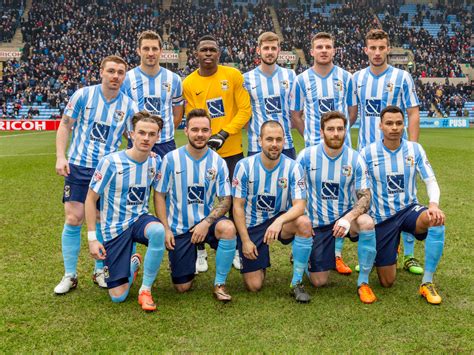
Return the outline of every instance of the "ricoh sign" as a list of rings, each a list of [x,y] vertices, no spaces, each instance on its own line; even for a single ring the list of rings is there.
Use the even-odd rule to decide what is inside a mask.
[[[57,130],[58,126],[59,126],[60,120],[0,120],[0,131],[52,131]]]

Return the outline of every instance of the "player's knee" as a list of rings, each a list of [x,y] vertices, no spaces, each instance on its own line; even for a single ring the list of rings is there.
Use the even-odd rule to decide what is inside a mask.
[[[216,231],[216,235],[218,238],[227,239],[234,239],[236,236],[236,229],[233,222],[229,220],[222,220],[217,223],[215,233]]]
[[[328,281],[328,276],[326,275],[318,275],[315,273],[310,273],[310,277],[309,278],[312,285],[316,287],[322,287],[326,285]]]
[[[122,285],[109,290],[109,295],[113,303],[120,303],[125,301],[128,295],[129,291],[128,282],[126,285]]]
[[[248,291],[253,292],[257,292],[261,290],[263,286],[263,280],[253,279],[249,280],[247,280],[245,281],[245,285]]]
[[[381,278],[379,281],[380,281],[380,285],[385,288],[391,288],[393,286],[394,282],[394,280],[389,280]]]
[[[306,216],[304,215],[297,218],[296,221],[297,235],[301,237],[311,238],[312,234],[312,225],[310,219]]]
[[[357,222],[359,226],[360,230],[365,231],[369,230],[373,230],[375,227],[374,221],[373,220],[370,216],[366,214],[363,214],[357,218]]]
[[[183,293],[188,292],[191,288],[192,284],[190,281],[189,283],[181,284],[174,284],[174,286],[175,290],[179,293]]]
[[[78,215],[73,213],[67,213],[65,219],[65,223],[72,226],[78,226],[82,225],[83,221],[83,216]]]

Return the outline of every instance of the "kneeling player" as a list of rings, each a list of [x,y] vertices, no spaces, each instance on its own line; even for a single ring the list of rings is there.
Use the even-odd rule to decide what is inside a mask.
[[[259,143],[262,151],[258,154],[246,158],[238,162],[232,183],[234,202],[233,215],[239,236],[238,245],[242,263],[241,272],[248,290],[255,292],[262,288],[265,277],[265,269],[270,266],[269,244],[278,238],[284,245],[293,242],[293,278],[291,284],[292,293],[298,302],[309,302],[310,298],[302,284],[302,277],[307,264],[312,245],[311,230],[311,225],[308,217],[303,215],[306,205],[306,191],[303,170],[298,163],[282,154],[284,143],[284,129],[278,121],[268,121],[262,124],[260,131]]]
[[[309,263],[310,281],[314,286],[319,287],[327,283],[329,271],[336,268],[336,259],[334,254],[335,238],[344,238],[349,232],[351,236],[359,235],[358,250],[358,257],[361,268],[358,279],[358,293],[361,301],[365,303],[373,303],[377,299],[368,284],[369,276],[375,257],[375,238],[374,223],[371,217],[365,213],[369,210],[371,196],[366,176],[366,165],[358,153],[343,143],[346,136],[347,118],[340,112],[333,111],[324,114],[321,118],[321,135],[324,141],[317,145],[306,148],[299,153],[297,161],[301,164],[305,172],[308,195],[307,211],[314,228],[314,241]],[[357,202],[352,201],[355,194]]]
[[[214,283],[214,295],[217,300],[224,302],[231,301],[231,296],[225,288],[226,277],[231,267],[235,252],[236,244],[236,231],[233,223],[224,216],[228,211],[231,203],[231,195],[228,170],[225,161],[215,152],[209,148],[207,144],[211,134],[211,119],[204,109],[194,109],[188,113],[184,132],[188,140],[187,145],[166,154],[164,158],[155,195],[155,209],[158,216],[164,223],[166,234],[166,246],[169,251],[169,257],[173,284],[178,292],[186,292],[191,288],[196,269],[197,250],[196,245],[206,241],[212,248],[216,249],[216,275]],[[214,205],[215,198],[219,201]]]
[[[400,232],[407,232],[413,234],[419,240],[425,240],[425,271],[419,293],[431,304],[441,304],[441,299],[436,290],[432,280],[443,251],[445,238],[444,213],[438,208],[440,192],[434,173],[420,144],[402,139],[404,128],[404,118],[402,110],[395,106],[387,106],[381,113],[380,128],[383,134],[383,139],[366,147],[362,152],[368,167],[369,178],[372,184],[373,192],[373,203],[371,207],[371,213],[376,221],[377,255],[375,262],[380,282],[385,287],[391,287],[395,281],[396,273],[397,248],[399,244]],[[417,171],[426,184],[430,203],[428,208],[419,204],[417,199],[416,176]]]
[[[156,177],[160,167],[161,158],[150,157],[150,153],[158,138],[158,134],[163,124],[161,118],[143,111],[134,115],[132,120],[133,128],[131,134],[134,144],[132,148],[106,156],[101,160],[91,181],[85,205],[90,253],[96,259],[101,259],[105,261],[106,282],[112,302],[123,302],[126,298],[140,266],[141,258],[139,254],[131,255],[133,242],[137,242],[148,246],[144,262],[144,272],[142,285],[139,291],[138,301],[144,311],[155,311],[156,307],[151,294],[151,288],[159,270],[164,250],[164,238],[165,234],[163,226],[158,219],[148,213],[148,203],[151,186],[156,184]],[[95,224],[96,208],[96,203],[100,196],[101,205],[100,212],[101,228],[104,238],[103,246],[96,238]]]

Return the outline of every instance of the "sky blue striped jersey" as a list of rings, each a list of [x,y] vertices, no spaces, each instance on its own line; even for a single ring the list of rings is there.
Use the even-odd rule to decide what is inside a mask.
[[[283,126],[285,134],[285,142],[284,149],[290,149],[294,147],[293,140],[291,133],[290,104],[290,97],[292,86],[296,76],[295,72],[290,69],[283,68],[277,65],[275,70],[269,77],[261,71],[259,67],[244,74],[244,87],[249,93],[251,98],[252,116],[248,124],[248,151],[253,152],[260,152],[261,148],[258,143],[258,139],[261,125],[265,122],[271,120],[277,121]]]
[[[434,173],[425,152],[420,144],[403,139],[399,148],[393,152],[386,148],[381,140],[371,144],[362,150],[361,154],[364,158],[367,164],[369,177],[371,181],[372,195],[371,213],[377,223],[381,222],[412,204],[417,203],[416,173],[418,172],[423,180],[434,177]]]
[[[306,184],[308,192],[307,209],[307,213],[312,223],[313,227],[319,227],[332,224],[350,210],[351,210],[356,199],[355,193],[357,190],[369,188],[366,165],[359,153],[344,145],[343,151],[336,157],[332,158],[327,155],[324,149],[324,142],[317,145],[306,148],[299,153],[297,160],[303,167],[305,174]]]
[[[157,178],[161,163],[161,159],[158,155],[154,158],[150,157],[144,162],[140,163],[133,160],[126,154],[125,150],[108,155],[100,161],[92,178],[90,184],[90,188],[100,196],[100,217],[101,229],[105,242],[117,237],[130,227],[141,215],[148,213],[148,204],[151,188],[157,184]]]
[[[354,82],[355,92],[357,96],[357,103],[359,106],[359,115],[360,123],[358,147],[360,150],[366,146],[381,139],[382,134],[379,128],[380,118],[380,114],[383,109],[391,104],[400,107],[405,113],[405,117],[407,121],[406,109],[419,106],[419,101],[415,90],[415,86],[411,75],[407,72],[389,65],[384,72],[377,76],[372,73],[369,67],[359,71],[354,74]],[[406,138],[406,132],[404,137]]]
[[[304,138],[306,147],[313,145],[319,144],[321,140],[320,131],[320,119],[323,114],[330,111],[339,111],[344,113],[348,119],[348,106],[356,106],[356,98],[354,93],[352,76],[349,72],[335,65],[327,77],[322,77],[315,72],[312,67],[297,76],[292,91],[291,110],[298,111],[304,110],[304,119],[305,123]],[[351,147],[350,134],[350,130],[348,127],[345,144]]]
[[[118,150],[121,142],[122,134],[126,131],[131,130],[131,118],[138,110],[137,105],[127,96],[120,92],[116,98],[108,103],[103,96],[101,85],[96,85],[82,88],[76,91],[70,99],[63,114],[77,121],[73,124],[71,142],[68,151],[68,155],[69,163],[83,167],[92,168],[96,167],[100,159],[105,156]]]
[[[172,72],[162,66],[156,76],[151,77],[146,74],[138,67],[127,72],[126,79],[120,89],[133,99],[138,105],[140,111],[145,110],[153,114],[160,115],[163,120],[163,127],[161,131],[158,143],[162,143],[170,141],[174,139],[173,106],[184,105],[182,83],[181,79],[177,74]]]
[[[210,148],[201,159],[195,161],[184,146],[168,153],[164,156],[156,191],[167,194],[166,200],[168,221],[170,228],[174,235],[180,235],[189,231],[192,227],[200,222],[209,215],[213,208],[216,196],[220,197],[231,196],[228,168],[224,160]]]
[[[304,173],[300,164],[284,155],[280,155],[280,160],[277,166],[269,171],[262,165],[261,153],[240,160],[237,164],[232,182],[232,196],[245,199],[245,203],[244,208],[247,228],[253,227],[261,224],[281,212],[287,211],[291,206],[293,200],[300,199],[306,199],[306,188],[304,180]]]

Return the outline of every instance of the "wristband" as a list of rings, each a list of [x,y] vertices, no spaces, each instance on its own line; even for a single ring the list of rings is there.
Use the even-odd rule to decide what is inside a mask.
[[[94,241],[96,241],[97,240],[96,231],[88,231],[88,240],[89,242]]]

